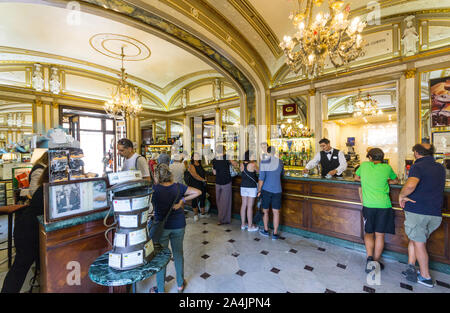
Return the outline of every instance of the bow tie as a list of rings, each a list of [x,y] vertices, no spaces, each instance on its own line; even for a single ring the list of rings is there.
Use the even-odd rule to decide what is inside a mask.
[[[332,154],[332,151],[330,151],[325,153],[328,155]]]

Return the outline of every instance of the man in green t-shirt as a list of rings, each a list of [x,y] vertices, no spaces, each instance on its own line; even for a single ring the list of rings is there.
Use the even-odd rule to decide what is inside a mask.
[[[372,272],[369,263],[375,261],[379,263],[381,271],[385,266],[379,261],[384,248],[384,233],[395,234],[394,214],[389,195],[389,184],[393,184],[397,183],[397,176],[394,172],[389,164],[383,163],[384,153],[380,148],[372,148],[367,155],[369,162],[363,162],[355,173],[355,180],[361,181],[364,225],[365,234],[364,239],[367,254],[366,273]]]

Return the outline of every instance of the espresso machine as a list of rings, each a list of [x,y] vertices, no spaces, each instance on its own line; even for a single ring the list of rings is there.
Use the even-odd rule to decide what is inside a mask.
[[[360,159],[358,154],[356,154],[355,149],[355,137],[347,137],[346,148],[347,146],[347,154],[345,154],[345,156],[347,163],[347,169],[344,173],[345,176],[351,176],[355,173],[355,168],[360,165]]]

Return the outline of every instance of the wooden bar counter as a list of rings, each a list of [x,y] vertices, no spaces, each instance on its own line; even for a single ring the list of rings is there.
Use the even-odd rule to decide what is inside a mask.
[[[110,248],[104,234],[107,228],[103,224],[103,219],[107,212],[106,211],[87,216],[76,218],[53,224],[44,224],[43,217],[39,217],[40,224],[39,231],[40,240],[41,286],[41,292],[46,293],[90,293],[109,292],[110,288],[96,284],[90,280],[88,273],[90,265],[100,256],[109,250]],[[107,222],[111,224],[111,216]]]
[[[343,179],[326,179],[310,177],[285,177],[282,182],[283,193],[282,200],[282,208],[280,214],[280,225],[286,226],[345,240],[352,242],[363,244],[364,226],[361,205],[358,192],[359,182]],[[431,260],[443,263],[450,264],[450,242],[449,238],[450,228],[450,190],[446,189],[444,198],[443,221],[440,227],[431,236],[427,245]],[[385,249],[407,255],[407,247],[408,239],[404,231],[404,213],[398,202],[398,196],[402,186],[398,185],[391,185],[390,195],[392,204],[395,210],[395,219],[396,235],[385,234]],[[233,178],[233,202],[232,213],[240,214],[241,199],[240,194],[240,186],[241,178],[238,176]],[[208,175],[208,192],[210,196],[211,205],[215,207],[215,176]]]

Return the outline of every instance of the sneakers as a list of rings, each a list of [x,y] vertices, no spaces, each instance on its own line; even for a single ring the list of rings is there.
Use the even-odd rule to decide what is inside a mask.
[[[279,234],[275,234],[275,232],[272,236],[272,240],[278,240],[279,238]]]
[[[205,213],[203,214],[199,214],[199,218],[208,218],[211,216],[209,214]]]
[[[260,234],[265,237],[269,237],[269,232],[263,229],[261,231],[260,229]]]
[[[372,262],[377,262],[379,265],[380,269],[381,270],[379,271],[384,270],[384,264],[379,261],[375,261],[372,256],[369,256],[366,261],[366,265],[365,272],[368,273],[369,273],[375,269],[375,267],[373,266],[370,268],[368,268],[369,263]]]
[[[430,288],[432,288],[434,287],[434,283],[432,279],[430,278],[425,278],[420,274],[418,274],[417,277],[417,281],[418,283]]]
[[[247,224],[243,226],[241,226],[241,230],[244,230],[248,228],[248,225]]]
[[[418,277],[417,272],[414,265],[410,264],[408,264],[408,266],[406,270],[402,272],[402,273],[408,281],[416,283],[418,281]]]
[[[259,230],[259,227],[258,226],[254,226],[252,227],[248,227],[248,232],[255,232]]]
[[[366,274],[367,273],[369,273],[375,268],[371,267],[373,268],[368,268],[368,266],[370,262],[374,262],[374,260],[372,256],[368,256],[370,257],[367,257],[365,269]]]
[[[199,220],[199,216],[198,215],[194,215],[193,219],[195,223],[196,222]]]

